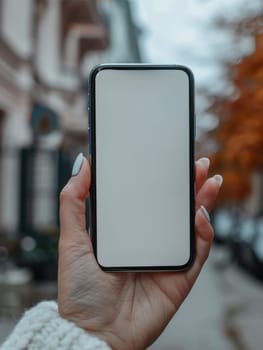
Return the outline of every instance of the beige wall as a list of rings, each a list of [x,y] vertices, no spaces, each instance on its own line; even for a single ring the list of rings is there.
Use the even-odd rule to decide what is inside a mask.
[[[31,54],[32,50],[32,46],[31,33],[32,29],[31,24],[33,4],[33,0],[2,0],[2,34],[4,37],[17,53],[23,57],[27,57]]]

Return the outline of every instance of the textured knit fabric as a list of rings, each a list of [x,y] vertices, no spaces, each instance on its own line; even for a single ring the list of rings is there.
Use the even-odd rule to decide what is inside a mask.
[[[40,303],[25,313],[7,340],[0,346],[0,350],[63,350],[110,350],[110,347],[104,342],[75,325],[75,324],[60,317],[57,305],[54,301],[49,302],[45,301]]]

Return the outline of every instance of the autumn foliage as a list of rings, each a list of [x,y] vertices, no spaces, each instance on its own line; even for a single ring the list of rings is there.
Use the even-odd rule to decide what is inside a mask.
[[[234,84],[236,88],[236,97],[233,99],[216,101],[213,106],[213,112],[219,115],[221,121],[220,125],[213,135],[216,139],[219,146],[219,150],[211,156],[211,173],[221,173],[224,178],[224,183],[220,197],[221,202],[228,202],[245,199],[250,194],[251,180],[250,182],[252,172],[263,168],[263,34],[257,34],[255,37],[255,51],[249,56],[245,58],[239,63],[231,66],[229,70]]]

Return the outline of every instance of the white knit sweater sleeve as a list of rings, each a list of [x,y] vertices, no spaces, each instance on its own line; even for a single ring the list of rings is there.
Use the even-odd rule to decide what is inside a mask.
[[[7,340],[0,346],[0,350],[63,350],[110,350],[110,347],[106,343],[92,335],[91,335],[71,322],[64,319],[59,315],[56,302],[52,301],[46,301],[40,303],[36,306],[26,312],[13,331]]]

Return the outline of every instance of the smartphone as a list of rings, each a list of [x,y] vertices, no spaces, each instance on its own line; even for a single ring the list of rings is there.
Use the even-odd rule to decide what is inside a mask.
[[[90,203],[90,232],[96,259],[101,268],[106,271],[152,271],[181,270],[190,266],[194,258],[194,138],[195,132],[194,109],[194,78],[190,70],[184,66],[168,65],[122,64],[120,65],[101,65],[94,68],[90,75],[89,106],[91,166],[92,176]]]

